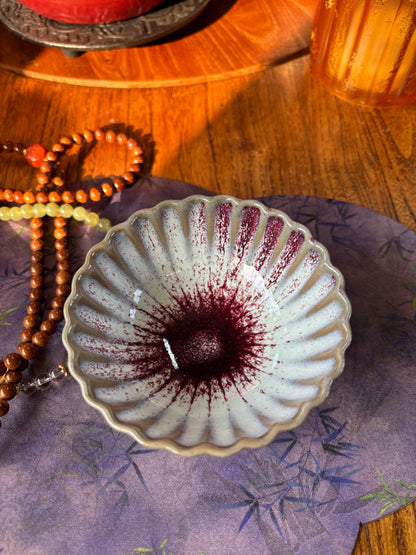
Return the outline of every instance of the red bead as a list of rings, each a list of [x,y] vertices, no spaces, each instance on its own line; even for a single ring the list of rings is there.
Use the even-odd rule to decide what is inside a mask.
[[[66,228],[61,227],[63,228],[56,227],[54,230],[53,234],[55,239],[61,239],[67,236],[67,232]]]
[[[61,200],[61,195],[56,191],[52,191],[48,194],[48,198],[49,202],[54,203],[59,203]]]
[[[44,186],[49,183],[49,178],[47,174],[39,173],[41,174],[38,174],[37,178],[36,178],[39,185]]]
[[[32,229],[30,235],[31,239],[35,240],[37,239],[41,239],[44,237],[45,233],[42,227],[37,229]]]
[[[36,143],[26,148],[26,151],[24,155],[29,164],[36,168],[39,168],[46,154],[47,150],[42,144]]]

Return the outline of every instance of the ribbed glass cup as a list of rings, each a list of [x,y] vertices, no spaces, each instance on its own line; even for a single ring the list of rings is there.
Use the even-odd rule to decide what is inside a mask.
[[[346,100],[365,105],[386,105],[405,104],[416,100],[416,0],[320,0],[318,6],[312,30],[310,46],[312,66],[315,72],[333,94]]]

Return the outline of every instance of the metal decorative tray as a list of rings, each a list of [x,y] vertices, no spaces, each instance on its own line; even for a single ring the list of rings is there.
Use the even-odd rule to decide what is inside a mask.
[[[44,17],[23,5],[18,0],[0,0],[0,21],[13,32],[22,38],[42,45],[59,48],[68,56],[75,56],[82,52],[94,50],[105,50],[137,46],[145,44],[165,36],[183,27],[199,15],[209,2],[209,0],[169,0],[157,8],[140,16],[123,21],[93,25],[82,25],[62,23]]]

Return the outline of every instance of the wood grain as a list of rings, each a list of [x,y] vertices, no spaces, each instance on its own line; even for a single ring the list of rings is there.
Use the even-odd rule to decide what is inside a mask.
[[[152,174],[191,182],[217,192],[234,194],[241,197],[294,193],[333,197],[366,206],[399,220],[416,231],[416,198],[414,194],[416,184],[414,131],[416,116],[414,106],[392,108],[386,111],[368,110],[345,103],[328,94],[310,73],[309,60],[307,56],[254,75],[181,88],[143,89],[123,90],[75,87],[30,80],[5,72],[1,74],[3,106],[8,106],[0,118],[10,140],[28,143],[41,140],[50,145],[63,134],[89,127],[112,125],[123,121],[139,134],[150,135],[155,144]],[[83,162],[85,175],[114,173],[122,170],[128,161],[115,146],[113,152],[93,151]],[[0,177],[11,183],[16,173],[25,181],[26,168],[21,168],[17,162],[0,167]]]
[[[212,0],[200,16],[181,30],[155,43],[135,48],[88,52],[76,59],[66,58],[60,50],[34,45],[15,36],[2,25],[0,29],[0,67],[26,76],[58,82],[89,86],[125,88],[182,85],[254,72],[308,47],[312,18],[317,0]]]
[[[154,175],[187,181],[213,191],[245,198],[279,194],[304,194],[336,198],[362,205],[388,215],[416,231],[416,165],[415,150],[416,106],[393,108],[385,111],[369,110],[344,103],[328,94],[310,72],[308,55],[254,73],[181,87],[118,89],[79,87],[30,79],[0,69],[1,110],[0,115],[0,139],[28,144],[40,141],[49,146],[64,134],[100,126],[129,129],[145,147],[147,168]],[[362,528],[354,554],[414,555],[416,543],[416,503],[390,516]],[[120,173],[127,163],[124,151],[114,145],[99,146],[80,159],[72,157],[68,169],[68,183],[92,176]],[[5,154],[0,157],[0,182],[11,187],[31,187],[35,175],[19,160]]]

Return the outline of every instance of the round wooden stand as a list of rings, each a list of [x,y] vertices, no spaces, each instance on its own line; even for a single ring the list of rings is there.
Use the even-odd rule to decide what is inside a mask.
[[[67,58],[59,48],[46,47],[20,38],[2,25],[0,36],[0,67],[26,76],[50,81],[87,86],[118,88],[153,87],[186,85],[254,72],[305,52],[309,45],[304,38],[309,36],[316,0],[211,0],[200,15],[181,29],[153,43],[135,47],[87,52],[77,58]]]

